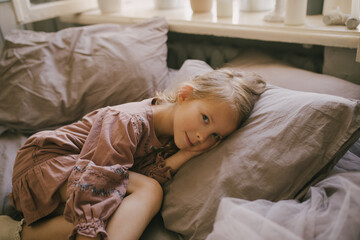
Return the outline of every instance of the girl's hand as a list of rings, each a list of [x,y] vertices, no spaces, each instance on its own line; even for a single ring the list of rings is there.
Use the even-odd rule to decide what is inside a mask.
[[[220,138],[219,140],[215,141],[206,141],[200,144],[193,146],[189,148],[179,150],[179,152],[183,152],[183,154],[187,156],[189,159],[199,155],[214,148],[220,144],[221,140]]]
[[[190,159],[201,154],[202,153],[207,151],[217,146],[221,141],[221,139],[217,140],[219,141],[207,142],[207,141],[198,145],[194,146],[190,148],[184,149],[179,150],[179,151],[170,157],[166,159],[166,166],[168,166],[172,168],[175,172],[186,162]]]

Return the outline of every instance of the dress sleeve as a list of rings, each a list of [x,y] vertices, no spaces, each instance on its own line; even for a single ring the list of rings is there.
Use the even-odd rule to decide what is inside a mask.
[[[172,179],[174,172],[172,168],[168,166],[166,166],[166,161],[164,160],[170,156],[168,154],[160,153],[156,153],[155,155],[153,154],[148,155],[148,156],[141,161],[141,163],[137,164],[132,170],[152,178],[156,180],[161,184],[165,184],[168,180]]]
[[[105,109],[97,114],[98,116],[94,122],[76,163],[68,179],[67,191],[68,199],[65,206],[64,215],[66,219],[74,224],[74,228],[69,238],[74,240],[77,233],[89,237],[96,237],[99,233],[103,239],[107,239],[107,234],[105,230],[107,221],[118,207],[125,195],[128,182],[128,169],[133,165],[133,155],[139,140],[141,125],[137,119],[119,113],[110,109]]]

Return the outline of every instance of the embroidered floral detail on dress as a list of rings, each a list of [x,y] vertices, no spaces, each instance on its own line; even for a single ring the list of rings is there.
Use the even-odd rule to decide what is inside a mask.
[[[142,131],[144,131],[145,127],[145,120],[141,115],[137,115],[137,116],[140,120],[142,124]]]
[[[154,151],[156,149],[152,146],[149,146],[149,144],[151,139],[151,135],[150,133],[147,137],[146,141],[145,142],[144,149],[144,153],[147,154],[148,154]],[[142,116],[138,115],[137,116],[140,120],[142,124],[142,131],[144,131],[145,127],[145,120]]]
[[[95,165],[95,164],[91,162],[90,161],[87,165],[81,168],[80,166],[74,166],[73,170],[77,171],[77,172],[81,173],[85,172],[88,166],[91,165]]]
[[[86,191],[91,190],[91,191],[94,195],[107,197],[116,192],[122,199],[126,196],[118,190],[114,188],[105,189],[103,188],[98,188],[93,184],[83,183],[85,184],[78,183],[74,183],[76,187],[77,187],[82,191]],[[124,169],[120,167],[118,168],[110,167],[111,170],[115,173],[120,175],[124,178],[129,178],[129,173]],[[88,163],[85,167],[81,168],[78,166],[76,166],[72,169],[80,173],[86,172],[87,166],[91,165],[95,165],[92,163]]]
[[[147,137],[147,138],[145,142],[144,149],[144,153],[147,154],[148,154],[153,151],[153,146],[149,146],[150,138],[151,140],[151,135],[150,133]],[[145,128],[145,119],[140,115],[136,115],[138,119],[140,119],[142,126],[142,132],[144,132]]]
[[[153,148],[151,145],[149,148],[150,137],[151,139],[151,134],[149,134],[148,137],[145,142],[144,148],[144,152],[145,154],[149,154],[150,153],[148,149],[150,149],[151,152]]]
[[[91,192],[95,195],[99,196],[100,195],[106,197],[107,197],[114,193],[114,192],[118,193],[119,196],[123,199],[125,196],[125,194],[123,194],[118,190],[114,188],[107,189],[101,188],[98,189],[97,187],[92,184],[85,183],[83,184],[77,183],[75,186],[79,188],[80,188],[81,191],[86,191],[91,190]]]
[[[72,169],[78,172],[82,173],[86,171],[86,167],[88,166],[86,166],[82,168],[78,167],[80,166],[76,166]]]
[[[127,171],[123,168],[119,167],[119,168],[110,167],[111,170],[113,170],[113,172],[117,174],[122,175],[122,177],[127,178],[129,178],[129,174],[128,171]]]

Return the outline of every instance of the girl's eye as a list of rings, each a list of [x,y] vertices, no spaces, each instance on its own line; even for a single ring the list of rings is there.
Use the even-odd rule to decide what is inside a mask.
[[[216,141],[220,140],[220,136],[218,134],[214,133],[212,135]]]
[[[209,118],[205,115],[203,113],[202,117],[205,123],[209,123]]]

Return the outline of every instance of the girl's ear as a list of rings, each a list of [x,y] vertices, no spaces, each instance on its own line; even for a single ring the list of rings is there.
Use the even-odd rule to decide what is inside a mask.
[[[191,96],[191,95],[193,91],[193,87],[189,85],[185,85],[181,87],[178,92],[178,103],[180,103],[180,104],[186,99]]]

